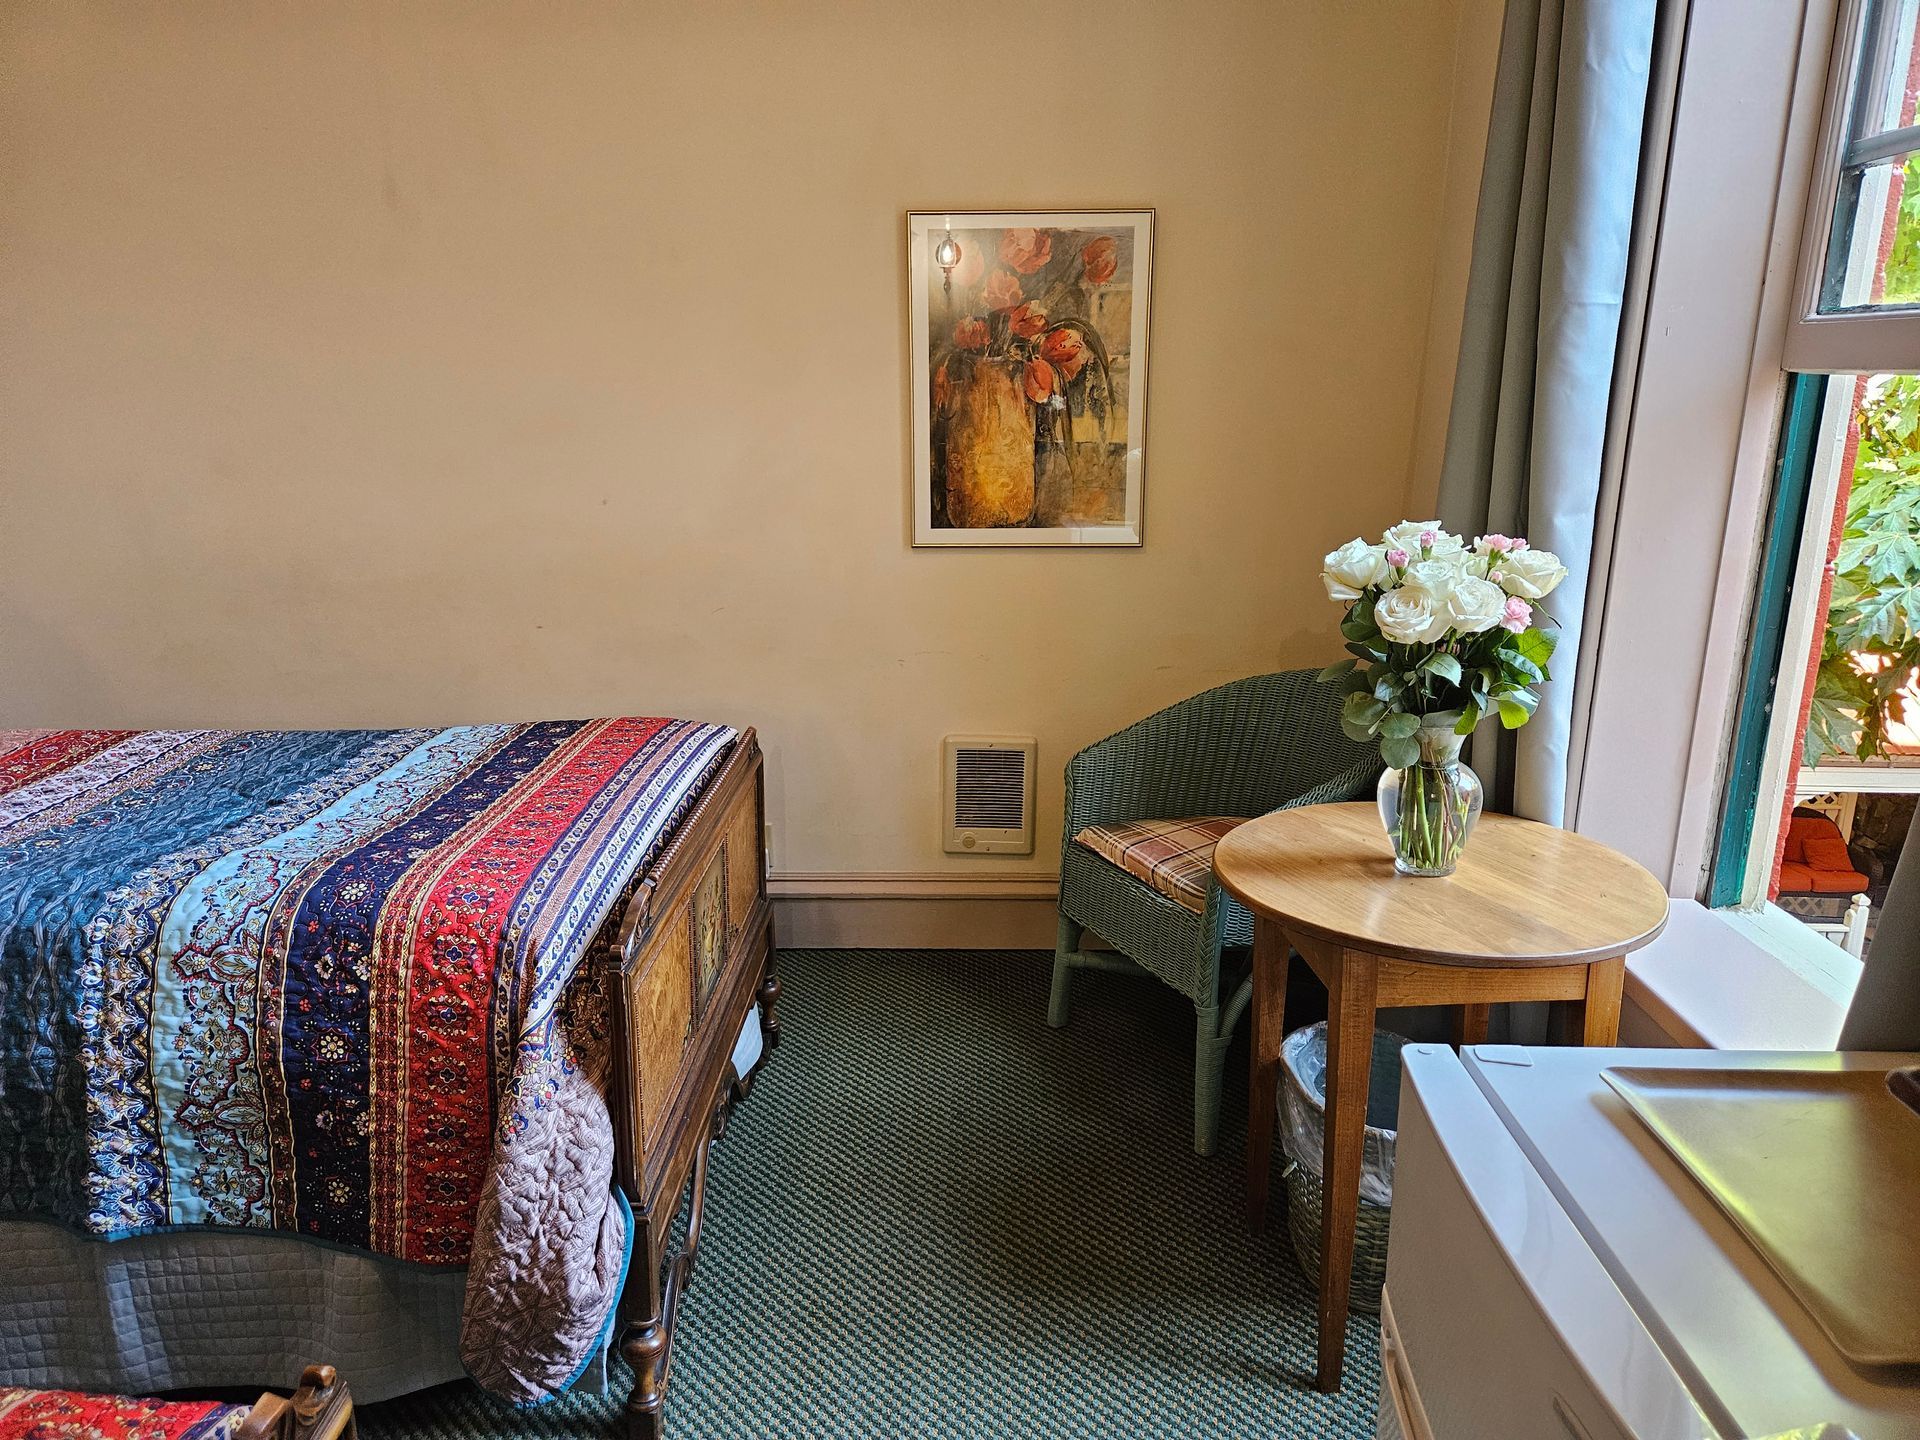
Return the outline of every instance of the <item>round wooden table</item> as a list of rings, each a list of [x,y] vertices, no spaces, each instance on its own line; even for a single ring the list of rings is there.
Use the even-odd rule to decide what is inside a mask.
[[[1388,837],[1371,802],[1301,806],[1250,820],[1227,833],[1214,852],[1219,884],[1255,915],[1247,1179],[1249,1216],[1257,1229],[1265,1220],[1290,946],[1327,987],[1329,1002],[1326,1123],[1324,1131],[1317,1389],[1336,1391],[1341,1379],[1375,1014],[1378,1008],[1440,1004],[1460,1007],[1456,1036],[1461,1044],[1484,1041],[1490,1005],[1512,1001],[1570,1001],[1582,1044],[1615,1044],[1626,955],[1654,938],[1665,924],[1669,898],[1646,868],[1590,838],[1506,815],[1484,814],[1471,836],[1454,875],[1438,879],[1396,874]]]

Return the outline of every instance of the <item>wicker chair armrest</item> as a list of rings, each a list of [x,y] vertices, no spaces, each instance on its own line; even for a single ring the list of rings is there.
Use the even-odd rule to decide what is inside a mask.
[[[1312,671],[1294,671],[1233,681],[1167,707],[1078,752],[1067,765],[1064,845],[1088,825],[1193,815],[1254,815],[1267,811],[1296,784],[1312,783],[1312,788],[1287,803],[1349,798],[1364,791],[1379,772],[1370,750],[1356,762],[1353,744],[1338,734],[1336,696],[1319,686]],[[1322,781],[1326,767],[1343,767]]]
[[[1336,775],[1274,808],[1274,812],[1308,805],[1343,802],[1366,798],[1374,789],[1384,768],[1383,763],[1375,753],[1370,755]]]

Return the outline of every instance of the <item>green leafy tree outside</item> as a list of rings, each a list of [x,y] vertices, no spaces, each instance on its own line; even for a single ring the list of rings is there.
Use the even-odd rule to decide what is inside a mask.
[[[1877,377],[1869,383],[1857,417],[1859,440],[1803,750],[1804,764],[1815,765],[1831,754],[1873,759],[1886,754],[1888,725],[1900,718],[1901,694],[1920,666],[1920,375]],[[1920,304],[1920,154],[1907,160],[1883,292],[1883,304]],[[1863,668],[1858,657],[1876,657],[1872,668]]]

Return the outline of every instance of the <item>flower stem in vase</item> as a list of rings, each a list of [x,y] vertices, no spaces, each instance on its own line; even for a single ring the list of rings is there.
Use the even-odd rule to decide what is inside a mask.
[[[1384,775],[1380,787],[1381,810],[1394,845],[1396,866],[1402,873],[1424,876],[1443,876],[1453,873],[1481,807],[1481,786],[1473,771],[1457,760],[1462,738],[1452,733],[1450,726],[1423,726],[1417,735],[1422,758],[1413,765]]]

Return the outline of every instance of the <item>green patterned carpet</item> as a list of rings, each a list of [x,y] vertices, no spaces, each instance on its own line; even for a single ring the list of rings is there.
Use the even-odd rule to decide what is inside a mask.
[[[1020,1436],[1371,1437],[1378,1373],[1375,1321],[1357,1316],[1349,1328],[1347,1386],[1337,1398],[1312,1391],[1313,1299],[1287,1246],[1283,1213],[1258,1240],[1242,1226],[1239,1170],[1244,1101],[1230,1082],[1220,1153],[1206,1160],[1190,1152],[1191,1009],[1149,980],[1084,971],[1076,975],[1072,1024],[1058,1032],[1045,1026],[1049,955],[1032,952],[799,951],[782,953],[784,1042],[714,1154],[703,1254],[683,1308],[667,1411],[671,1440],[777,1437],[984,1437]],[[363,1434],[389,1437],[600,1436],[617,1433],[626,1376],[619,1394],[513,1414],[461,1383],[363,1410]]]

